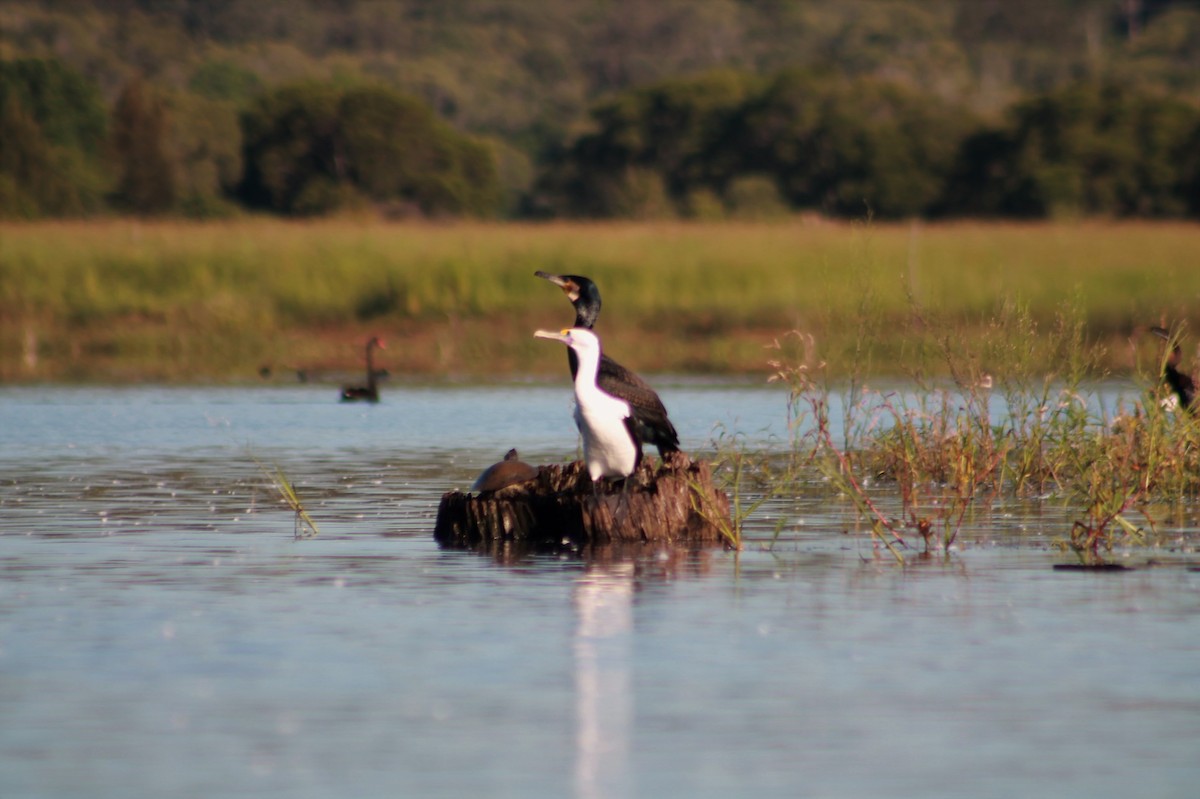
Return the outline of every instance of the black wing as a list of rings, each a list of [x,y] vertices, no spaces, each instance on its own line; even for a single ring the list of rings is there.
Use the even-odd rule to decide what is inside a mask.
[[[1184,410],[1193,413],[1197,410],[1194,405],[1195,397],[1195,384],[1191,377],[1168,364],[1164,372],[1164,380],[1177,395]]]
[[[602,354],[597,377],[597,385],[603,391],[630,404],[636,441],[653,444],[662,456],[668,452],[679,451],[679,437],[669,418],[666,409],[657,393],[636,374]]]
[[[643,455],[642,448],[642,440],[639,434],[639,428],[638,424],[633,416],[623,418],[623,423],[633,442],[635,449],[635,462],[629,476],[636,474],[641,464]]]
[[[1175,392],[1183,409],[1191,413],[1196,413],[1197,409],[1194,403],[1196,396],[1195,383],[1191,376],[1179,370],[1178,366],[1182,353],[1180,345],[1176,342],[1171,353],[1164,366],[1163,377],[1164,382]],[[1168,342],[1172,341],[1171,333],[1167,329],[1156,326],[1150,328],[1150,332]]]

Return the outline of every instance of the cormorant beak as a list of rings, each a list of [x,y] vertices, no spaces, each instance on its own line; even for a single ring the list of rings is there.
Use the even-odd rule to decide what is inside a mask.
[[[551,274],[541,270],[535,271],[535,276],[545,279],[560,287],[564,293],[568,296],[572,303],[579,299],[580,293],[578,284],[571,280],[562,276]]]
[[[534,334],[535,338],[540,338],[554,340],[567,344],[570,342],[570,328],[557,332],[542,330],[537,330]]]

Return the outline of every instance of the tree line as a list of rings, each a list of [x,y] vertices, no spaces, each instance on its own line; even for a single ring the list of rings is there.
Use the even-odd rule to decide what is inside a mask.
[[[765,80],[729,72],[671,81],[617,95],[592,109],[590,128],[551,157],[531,198],[531,211],[600,217],[757,215],[808,210],[835,217],[962,217],[1050,218],[1085,215],[1168,218],[1200,215],[1200,111],[1195,104],[1157,91],[1132,89],[1110,81],[1082,82],[1017,100],[996,121],[985,121],[965,107],[879,79],[787,70]]]
[[[716,70],[617,91],[594,103],[575,135],[543,142],[533,170],[514,169],[510,149],[496,139],[462,132],[419,97],[374,81],[301,81],[268,88],[251,85],[249,97],[230,100],[228,84],[246,80],[238,71],[207,71],[203,91],[174,92],[134,75],[107,104],[99,87],[54,58],[0,61],[0,216],[11,218],[66,217],[105,213],[224,215],[250,210],[294,216],[319,215],[363,208],[404,216],[655,218],[759,217],[807,210],[831,216],[888,218],[965,216],[1043,218],[1076,215],[1167,218],[1200,216],[1200,109],[1182,97],[1151,87],[1133,87],[1114,80],[1085,80],[1017,99],[996,115],[982,115],[965,104],[880,77],[795,68],[764,76],[737,70]]]
[[[314,83],[296,84],[265,91],[244,107],[192,94],[169,94],[136,77],[123,86],[111,108],[106,108],[97,87],[54,60],[0,61],[0,216],[22,218],[83,216],[103,212],[224,216],[246,209],[298,216],[323,214],[361,206],[392,207],[398,212],[425,216],[462,215],[492,216],[499,211],[500,186],[493,156],[485,143],[453,130],[423,102],[383,86],[340,87]]]

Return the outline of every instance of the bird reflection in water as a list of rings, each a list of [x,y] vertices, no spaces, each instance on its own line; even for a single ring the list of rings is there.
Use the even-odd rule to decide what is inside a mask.
[[[631,668],[631,647],[633,622],[634,564],[627,562],[590,570],[577,581],[574,592],[577,626],[574,643],[576,702],[576,730],[575,795],[583,799],[631,795],[629,752],[633,707]]]
[[[574,640],[576,708],[575,796],[584,799],[633,796],[630,756],[634,707],[633,678],[633,610],[635,594],[648,584],[665,584],[677,579],[703,577],[713,569],[712,551],[673,548],[635,555],[616,549],[599,548],[590,552],[593,558],[587,572],[576,580],[573,594],[577,623]]]

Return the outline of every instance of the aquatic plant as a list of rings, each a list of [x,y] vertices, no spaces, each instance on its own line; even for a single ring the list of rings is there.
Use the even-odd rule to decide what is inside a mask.
[[[691,483],[693,509],[703,518],[718,529],[730,549],[741,550],[744,545],[745,522],[767,504],[785,493],[791,487],[773,458],[747,448],[744,434],[722,431],[716,436],[713,474],[729,498],[728,515],[714,505],[707,489],[697,481]],[[786,525],[786,516],[777,518],[772,537],[773,543]]]
[[[1160,401],[1161,357],[1153,373],[1137,368],[1138,397],[1114,416],[1096,405],[1085,384],[1104,355],[1102,346],[1088,341],[1078,299],[1063,304],[1051,331],[1041,332],[1023,307],[1014,303],[988,322],[990,332],[979,349],[954,337],[952,328],[914,306],[911,325],[902,333],[916,346],[928,346],[943,361],[950,383],[913,375],[913,390],[874,390],[861,383],[837,384],[828,377],[813,334],[796,331],[772,343],[771,379],[789,388],[788,412],[791,450],[789,469],[775,477],[798,488],[816,471],[829,487],[850,498],[870,527],[874,538],[901,561],[907,533],[919,534],[927,547],[949,551],[972,510],[1002,496],[1061,499],[1078,509],[1078,518],[1063,540],[1064,547],[1090,557],[1118,542],[1145,543],[1145,531],[1130,519],[1138,513],[1153,531],[1150,502],[1176,503],[1200,496],[1200,426],[1190,414],[1168,412]],[[874,504],[866,486],[892,485],[901,497],[901,516],[889,519]],[[829,419],[831,399],[842,385],[843,441],[835,442]],[[1061,369],[1043,374],[1037,367],[1046,362],[1061,364]]]
[[[255,462],[269,479],[284,501],[295,515],[294,522],[294,537],[298,539],[311,538],[319,535],[319,528],[303,505],[292,483],[281,467],[276,464],[269,467],[254,458]]]

